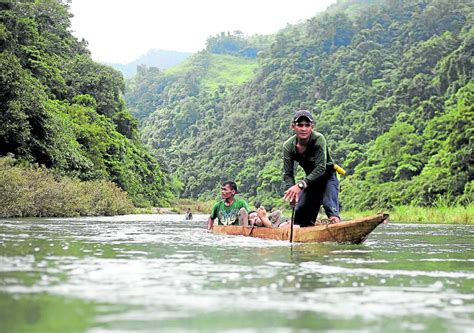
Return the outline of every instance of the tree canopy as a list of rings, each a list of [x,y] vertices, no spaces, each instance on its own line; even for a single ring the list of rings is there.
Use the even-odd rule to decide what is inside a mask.
[[[195,56],[185,72],[168,74],[145,68],[133,83],[127,83],[127,103],[133,97],[134,113],[138,114],[143,138],[181,184],[176,194],[184,197],[213,198],[217,184],[228,179],[236,180],[245,197],[271,206],[281,204],[281,144],[292,134],[289,128],[291,117],[298,108],[310,109],[316,116],[316,129],[326,135],[336,161],[347,169],[348,175],[342,182],[342,205],[347,208],[387,208],[400,204],[432,205],[442,199],[454,203],[468,204],[472,202],[472,146],[473,110],[472,55],[474,32],[472,25],[473,1],[424,0],[412,1],[355,1],[340,1],[326,12],[300,24],[288,26],[274,35],[259,39],[257,58],[258,66],[250,80],[227,86],[209,88],[202,79],[209,70],[209,55]],[[243,35],[222,34],[208,39],[208,52],[224,53],[220,47],[237,55],[227,43],[246,44]]]
[[[141,144],[137,128],[137,122],[127,110],[122,96],[125,87],[122,75],[114,69],[92,61],[85,40],[79,41],[70,33],[70,15],[68,3],[57,0],[30,1],[23,0],[0,3],[0,124],[0,156],[14,154],[16,158],[31,163],[36,163],[55,170],[59,173],[84,180],[111,180],[127,191],[136,205],[167,205],[171,196],[167,178],[154,158]]]

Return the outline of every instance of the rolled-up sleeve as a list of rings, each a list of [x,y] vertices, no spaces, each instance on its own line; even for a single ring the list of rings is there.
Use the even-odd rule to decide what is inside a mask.
[[[283,146],[283,163],[284,173],[283,177],[285,190],[294,185],[295,184],[294,173],[294,161],[292,156],[291,147],[292,143],[289,139]]]

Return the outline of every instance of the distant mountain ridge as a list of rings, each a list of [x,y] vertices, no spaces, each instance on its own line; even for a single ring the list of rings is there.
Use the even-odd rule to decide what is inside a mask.
[[[190,56],[192,53],[176,51],[162,50],[156,49],[152,49],[132,62],[126,64],[114,63],[105,63],[105,64],[114,68],[122,73],[124,77],[128,78],[134,76],[137,71],[137,66],[141,65],[145,65],[149,67],[156,67],[161,69],[165,69],[174,66],[178,64]]]

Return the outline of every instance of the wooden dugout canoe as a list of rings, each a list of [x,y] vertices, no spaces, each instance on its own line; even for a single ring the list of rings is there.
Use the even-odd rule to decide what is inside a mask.
[[[382,213],[374,216],[339,222],[339,223],[301,228],[294,228],[293,233],[293,242],[301,242],[305,243],[318,242],[331,242],[357,244],[362,243],[377,226],[387,220],[390,215]],[[213,227],[213,232],[219,234],[247,236],[275,240],[290,240],[290,228],[272,228],[258,227],[228,226],[218,225]]]

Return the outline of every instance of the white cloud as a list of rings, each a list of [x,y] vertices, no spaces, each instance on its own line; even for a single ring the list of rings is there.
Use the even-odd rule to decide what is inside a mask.
[[[152,48],[158,49],[194,52],[204,49],[207,38],[220,32],[240,30],[248,35],[274,33],[285,27],[287,23],[293,24],[311,18],[337,0],[241,0],[237,1],[215,0],[136,0],[132,1],[118,0],[72,0],[71,9],[73,14],[72,27],[74,36],[88,40],[93,59],[100,61],[115,62],[130,62]]]

